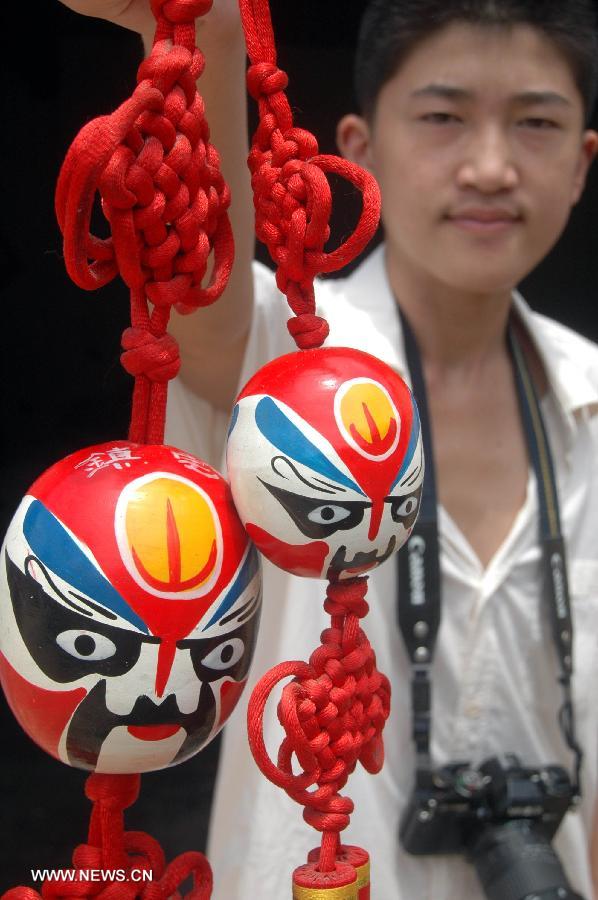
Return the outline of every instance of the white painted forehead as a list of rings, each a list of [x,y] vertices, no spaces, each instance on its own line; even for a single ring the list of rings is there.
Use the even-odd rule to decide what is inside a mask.
[[[257,447],[254,442],[241,449],[262,459],[272,460],[282,457],[293,462],[299,481],[303,478],[318,491],[322,481],[340,492],[349,491],[363,497],[364,493],[331,443],[316,429],[282,401],[263,395],[253,395],[240,401],[231,429],[229,439],[230,445],[243,444],[243,434],[255,428],[260,434],[261,439]],[[237,452],[242,447],[236,447]]]
[[[145,634],[149,631],[145,624],[113,586],[102,570],[90,549],[38,499],[30,495],[25,495],[9,527],[2,549],[2,566],[4,570],[6,555],[20,571],[35,578],[53,601],[66,608],[80,612],[90,621],[96,621]]]

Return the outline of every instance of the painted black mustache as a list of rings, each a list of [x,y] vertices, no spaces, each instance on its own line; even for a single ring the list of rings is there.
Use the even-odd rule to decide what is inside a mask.
[[[215,723],[216,703],[214,694],[209,684],[205,682],[201,686],[198,705],[194,712],[185,714],[180,711],[174,694],[169,695],[159,706],[146,695],[139,697],[130,713],[122,716],[111,712],[106,705],[106,679],[99,681],[77,708],[68,728],[66,746],[68,760],[72,765],[93,771],[96,767],[102,745],[112,730],[117,727],[167,725],[178,725],[186,731],[187,736],[170,765],[181,762],[193,755],[208,738]]]
[[[396,539],[394,535],[390,538],[387,548],[379,557],[376,550],[369,552],[358,552],[350,559],[346,558],[347,547],[343,545],[336,551],[330,563],[328,571],[328,576],[336,574],[344,570],[363,567],[376,563],[381,564],[393,553],[396,543]]]

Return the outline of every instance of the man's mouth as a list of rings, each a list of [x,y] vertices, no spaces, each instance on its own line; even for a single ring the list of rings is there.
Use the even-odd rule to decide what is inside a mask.
[[[384,562],[394,551],[396,544],[396,538],[393,534],[390,539],[387,548],[382,554],[378,555],[376,550],[364,553],[359,551],[350,559],[345,558],[347,549],[344,545],[339,548],[334,555],[329,565],[327,577],[337,575],[342,572],[346,572],[352,574],[360,574]]]
[[[471,206],[457,209],[447,214],[446,219],[452,224],[466,231],[491,234],[501,232],[510,228],[522,221],[522,216],[513,209],[498,207]]]

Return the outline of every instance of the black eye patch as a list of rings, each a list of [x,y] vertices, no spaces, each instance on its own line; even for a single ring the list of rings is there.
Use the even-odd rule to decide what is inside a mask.
[[[349,530],[357,526],[362,520],[366,510],[372,506],[370,501],[349,501],[325,500],[309,498],[282,489],[259,479],[266,488],[272,494],[291,517],[301,532],[308,537],[316,539],[328,537],[340,530]]]
[[[386,498],[386,502],[390,504],[391,516],[394,522],[400,522],[407,530],[415,524],[420,506],[420,501],[423,487],[421,485],[418,490],[411,494]]]
[[[198,679],[204,682],[217,681],[225,675],[237,681],[243,680],[248,671],[257,637],[257,629],[259,622],[259,615],[254,615],[240,627],[224,635],[211,638],[186,638],[177,642],[177,649],[189,649],[192,663]]]
[[[145,636],[135,632],[105,624],[64,606],[27,572],[23,573],[6,554],[7,578],[15,619],[24,642],[32,658],[44,674],[58,683],[69,683],[91,674],[111,677],[123,675],[137,663],[143,642],[158,642],[157,638]],[[42,563],[34,557],[30,557],[24,565],[34,562],[46,579],[49,587],[61,596]]]

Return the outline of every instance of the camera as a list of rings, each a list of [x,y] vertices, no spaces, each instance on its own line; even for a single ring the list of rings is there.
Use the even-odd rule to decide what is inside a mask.
[[[416,855],[464,854],[473,865],[486,896],[492,900],[583,900],[571,887],[551,842],[575,795],[567,771],[559,765],[549,765],[538,768],[524,768],[514,753],[489,758],[476,768],[467,763],[454,763],[428,773],[421,773],[400,824],[400,839],[405,850]]]

